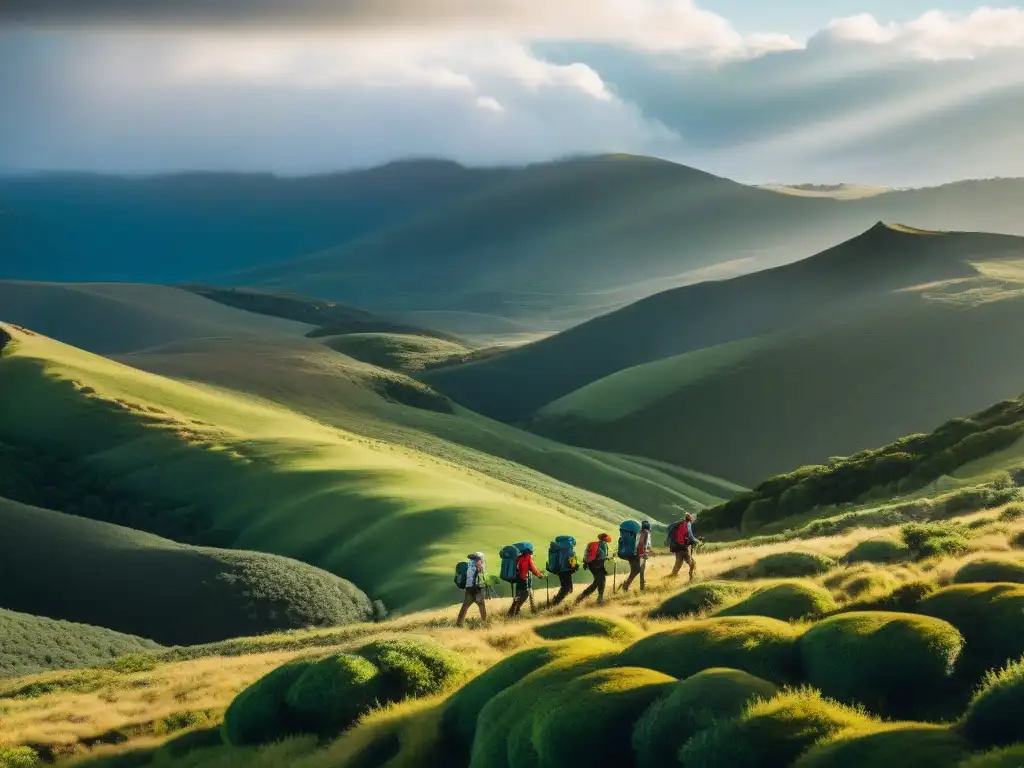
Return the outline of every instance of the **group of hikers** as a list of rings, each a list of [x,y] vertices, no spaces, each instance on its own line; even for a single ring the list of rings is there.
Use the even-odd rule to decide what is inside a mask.
[[[533,543],[523,542],[503,548],[499,554],[501,560],[500,579],[514,586],[514,594],[508,617],[518,616],[523,606],[529,601],[533,609],[533,578],[546,578],[535,563]],[[651,522],[629,520],[621,524],[615,555],[629,564],[629,573],[619,589],[626,593],[639,578],[639,590],[645,592],[647,560],[654,554]],[[462,626],[471,607],[477,604],[482,620],[486,620],[486,599],[489,588],[485,567],[485,558],[483,552],[475,552],[456,566],[455,584],[466,592],[457,620],[457,626]],[[560,536],[550,543],[546,569],[559,578],[560,588],[550,605],[560,605],[574,590],[573,576],[580,566],[575,550],[576,540],[570,536]],[[582,567],[592,573],[593,581],[575,600],[577,606],[596,592],[598,604],[603,604],[608,573],[607,563],[613,556],[610,551],[611,537],[603,532],[585,548]],[[685,563],[689,567],[689,580],[693,580],[696,568],[693,548],[702,542],[694,535],[692,514],[688,514],[668,527],[665,545],[675,557],[674,567],[667,578],[676,578]]]

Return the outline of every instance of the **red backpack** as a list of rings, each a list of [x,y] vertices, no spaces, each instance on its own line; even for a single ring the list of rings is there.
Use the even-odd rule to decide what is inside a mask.
[[[584,564],[587,565],[597,559],[600,545],[600,542],[595,541],[588,544],[585,551],[584,560]]]

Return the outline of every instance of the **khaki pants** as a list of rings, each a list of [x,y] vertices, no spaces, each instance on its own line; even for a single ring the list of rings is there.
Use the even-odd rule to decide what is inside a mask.
[[[462,626],[464,622],[469,609],[474,603],[478,606],[480,614],[482,620],[486,620],[486,605],[483,587],[467,587],[465,590],[464,600],[457,619],[456,626]]]

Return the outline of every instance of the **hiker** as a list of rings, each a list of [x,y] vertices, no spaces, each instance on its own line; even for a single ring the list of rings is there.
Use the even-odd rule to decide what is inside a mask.
[[[619,588],[624,592],[627,592],[633,581],[641,572],[641,561],[638,554],[640,537],[642,530],[642,524],[631,519],[622,523],[620,527],[617,551],[617,556],[628,563],[630,567],[630,574]]]
[[[509,618],[518,616],[522,607],[532,596],[532,577],[543,578],[543,574],[538,569],[534,561],[532,545],[520,547],[520,554],[516,562],[516,571],[517,577],[515,595],[508,613]],[[535,609],[531,601],[531,609]]]
[[[598,595],[598,605],[603,604],[605,587],[607,574],[606,563],[609,557],[609,544],[612,538],[606,533],[600,533],[597,542],[592,542],[588,545],[584,555],[584,568],[590,570],[593,577],[593,581],[574,602],[577,606],[585,600],[596,591]]]
[[[550,543],[546,570],[558,576],[560,583],[560,589],[552,601],[550,605],[557,606],[574,591],[573,576],[578,570],[579,566],[575,550],[576,540],[570,536],[560,536]]]
[[[651,522],[644,519],[637,539],[635,555],[625,558],[630,566],[630,572],[622,587],[623,591],[627,592],[635,579],[639,577],[640,592],[646,592],[645,574],[648,558],[651,548]]]
[[[675,565],[668,578],[676,578],[684,563],[689,565],[689,581],[693,581],[696,568],[695,560],[693,554],[694,547],[703,542],[693,533],[693,522],[694,518],[692,514],[687,513],[682,520],[675,523],[668,530],[668,542],[670,550],[675,553]]]
[[[480,551],[467,556],[468,562],[459,566],[456,571],[456,584],[465,590],[464,599],[456,623],[457,628],[463,626],[469,608],[475,603],[478,607],[480,613],[481,621],[486,621],[486,580],[484,554]]]

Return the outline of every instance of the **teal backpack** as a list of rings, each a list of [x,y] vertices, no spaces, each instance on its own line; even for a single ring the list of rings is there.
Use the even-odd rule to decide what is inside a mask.
[[[560,536],[550,543],[546,567],[547,571],[554,574],[573,573],[578,570],[578,561],[575,550],[576,540],[570,536]]]
[[[639,536],[641,529],[641,525],[638,521],[629,520],[622,523],[619,530],[618,549],[617,554],[619,558],[629,558],[636,557],[638,550]]]
[[[514,584],[519,582],[518,572],[516,567],[518,559],[521,553],[522,544],[505,546],[499,553],[501,563],[499,575],[500,579],[506,582]]]
[[[454,582],[457,587],[461,589],[466,589],[467,587],[468,571],[469,563],[464,560],[455,566],[455,573]]]

